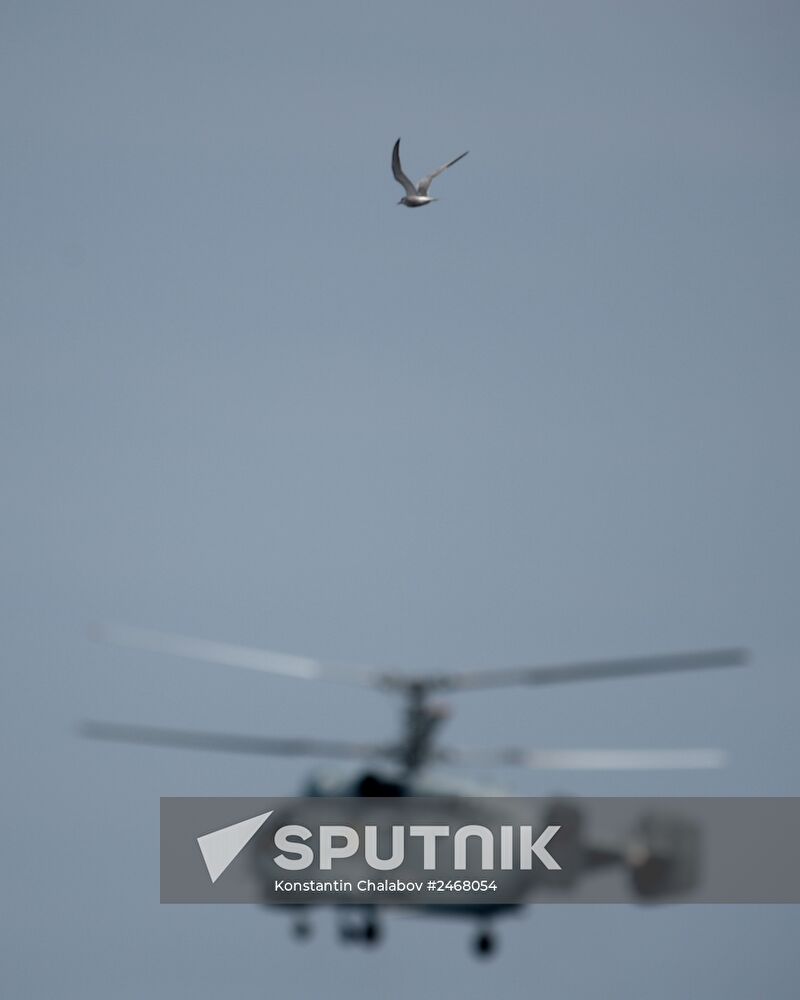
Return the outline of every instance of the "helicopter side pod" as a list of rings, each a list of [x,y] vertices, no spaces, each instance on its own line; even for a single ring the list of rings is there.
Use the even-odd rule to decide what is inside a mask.
[[[684,894],[696,887],[702,876],[702,834],[698,825],[684,817],[665,813],[651,813],[640,820],[625,854],[632,888],[641,901],[651,901]]]

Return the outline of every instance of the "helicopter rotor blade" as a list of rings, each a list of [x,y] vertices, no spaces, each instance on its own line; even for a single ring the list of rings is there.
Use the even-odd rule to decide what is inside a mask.
[[[541,685],[599,679],[652,675],[664,673],[743,665],[748,662],[748,650],[740,648],[728,648],[660,655],[570,663],[561,665],[506,668],[458,672],[451,674],[424,676],[417,682],[430,691],[465,691],[517,685]],[[400,685],[409,683],[404,679],[392,677],[390,683]]]
[[[558,665],[530,666],[459,671],[447,674],[426,673],[407,674],[360,666],[343,666],[325,663],[314,659],[256,648],[122,625],[106,624],[92,626],[89,637],[99,642],[222,665],[238,667],[306,680],[322,679],[354,683],[401,694],[479,690],[518,685],[543,685],[590,680],[650,675],[744,665],[749,661],[749,651],[743,648],[726,648],[637,657],[577,662]]]
[[[315,756],[360,759],[378,756],[391,758],[394,754],[391,746],[299,737],[264,737],[138,725],[89,720],[80,725],[79,733],[86,738],[122,743],[174,748],[263,755],[288,756]]]
[[[436,760],[448,764],[465,764],[471,766],[518,766],[539,770],[672,770],[715,769],[725,766],[728,757],[724,751],[711,748],[663,749],[577,749],[531,750],[522,748],[470,749],[444,747],[435,753]]]
[[[209,640],[129,626],[112,624],[99,624],[91,627],[89,634],[91,639],[113,645],[222,665],[238,667],[306,680],[322,679],[342,681],[381,687],[385,678],[380,672],[369,668],[340,666],[325,664],[314,659],[251,647]]]

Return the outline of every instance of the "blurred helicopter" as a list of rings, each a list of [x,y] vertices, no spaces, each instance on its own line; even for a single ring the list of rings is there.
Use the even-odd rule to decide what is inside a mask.
[[[715,749],[670,749],[664,750],[586,749],[468,748],[440,745],[436,736],[449,713],[443,705],[431,701],[432,695],[525,685],[542,685],[659,674],[746,664],[747,650],[733,648],[542,666],[408,675],[371,668],[334,666],[304,657],[119,625],[93,626],[90,638],[115,645],[305,680],[322,679],[354,683],[399,696],[403,702],[403,725],[399,738],[386,744],[298,737],[251,736],[89,720],[81,726],[81,734],[93,739],[172,748],[265,755],[350,759],[370,762],[349,775],[311,774],[301,793],[309,797],[395,798],[413,796],[460,798],[497,795],[497,789],[455,782],[429,772],[432,765],[513,766],[546,770],[650,770],[715,768],[725,765],[725,752]],[[546,823],[560,826],[581,874],[616,866],[624,869],[630,880],[633,898],[654,901],[687,892],[698,882],[700,831],[689,821],[675,815],[643,815],[626,842],[612,846],[588,843],[583,832],[583,814],[570,799],[553,798],[545,809]],[[475,953],[484,957],[496,950],[491,920],[525,905],[528,886],[520,887],[520,902],[498,904],[420,905],[427,914],[475,919],[479,927],[473,941]],[[343,941],[376,944],[383,934],[376,907],[341,906],[340,936]],[[309,907],[284,907],[293,913],[294,934],[300,939],[310,936]],[[558,887],[571,888],[574,876]]]

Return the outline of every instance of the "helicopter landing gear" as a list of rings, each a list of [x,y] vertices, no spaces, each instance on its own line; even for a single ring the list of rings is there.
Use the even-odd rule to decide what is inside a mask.
[[[483,928],[477,934],[473,942],[473,950],[476,956],[482,958],[488,958],[495,952],[497,944],[494,934],[487,928]]]
[[[308,941],[312,935],[313,929],[310,921],[306,916],[302,916],[295,919],[292,925],[292,934],[295,939],[299,941]]]
[[[374,946],[380,943],[382,936],[382,926],[373,915],[365,923],[363,929],[363,944],[370,946]]]
[[[339,926],[339,937],[344,942],[359,943],[369,947],[373,947],[380,943],[383,935],[382,927],[375,914],[370,911],[365,916],[363,921],[354,921],[348,918],[342,920]]]

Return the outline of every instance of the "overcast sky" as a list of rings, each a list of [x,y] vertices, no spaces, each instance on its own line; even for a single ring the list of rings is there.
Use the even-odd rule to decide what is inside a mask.
[[[2,118],[0,377],[3,674],[0,716],[3,875],[1,993],[10,997],[109,997],[424,996],[795,997],[797,908],[536,908],[504,927],[497,961],[477,967],[466,951],[472,929],[456,922],[390,919],[385,947],[373,953],[338,946],[327,914],[311,946],[294,945],[282,915],[245,907],[168,907],[158,905],[158,796],[294,794],[307,764],[92,744],[74,738],[75,722],[87,717],[254,733],[387,739],[399,720],[380,695],[312,685],[90,645],[86,623],[111,619],[349,662],[417,669],[519,664],[742,644],[755,652],[751,669],[453,698],[448,738],[467,745],[725,747],[730,768],[710,775],[486,775],[520,793],[799,795],[797,605],[800,576],[798,417],[800,15],[796,3],[247,3],[4,3],[0,12],[0,111]],[[407,172],[416,178],[468,148],[471,154],[435,183],[438,204],[414,212],[398,206],[389,153],[400,135]]]

